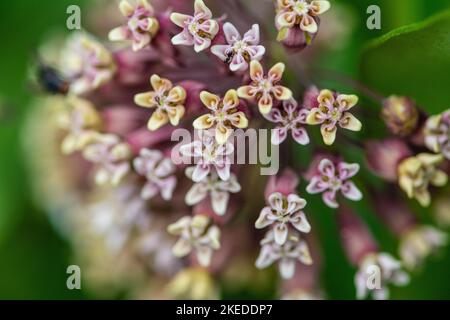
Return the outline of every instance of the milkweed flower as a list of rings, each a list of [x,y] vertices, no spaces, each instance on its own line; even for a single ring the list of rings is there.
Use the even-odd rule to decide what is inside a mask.
[[[85,159],[92,162],[98,166],[95,175],[95,180],[97,184],[102,185],[109,183],[113,185],[117,186],[129,172],[131,167],[129,162],[132,155],[131,150],[127,143],[122,142],[119,137],[113,134],[101,134],[97,133],[93,138],[91,142],[83,151],[83,155]]]
[[[213,171],[201,181],[197,182],[190,188],[185,197],[186,204],[190,206],[195,205],[199,203],[209,196],[210,196],[212,208],[217,215],[222,216],[226,213],[230,196],[230,193],[236,193],[240,192],[241,188],[240,184],[239,184],[235,175],[231,173],[229,179],[225,181],[219,179],[217,173]],[[186,169],[186,174],[192,181],[193,179],[194,167],[190,167]]]
[[[168,226],[168,231],[169,233],[180,237],[172,249],[173,254],[178,257],[183,257],[195,250],[197,259],[200,265],[207,268],[211,262],[213,251],[220,249],[220,229],[216,226],[211,224],[211,219],[204,215],[197,215],[193,217],[187,216]]]
[[[362,126],[361,122],[348,111],[357,104],[359,98],[355,95],[350,95],[340,94],[327,90],[321,90],[317,98],[319,106],[311,109],[306,121],[311,125],[321,124],[321,132],[325,145],[332,145],[335,141],[338,124],[342,128],[354,131],[360,131]]]
[[[306,201],[295,194],[291,194],[285,196],[278,192],[275,192],[267,199],[269,206],[263,208],[255,224],[256,229],[262,229],[272,225],[274,226],[272,230],[274,238],[276,244],[282,245],[287,241],[289,228],[290,225],[301,232],[306,233],[310,232],[311,227],[302,209],[306,206]]]
[[[214,136],[208,131],[201,131],[200,138],[188,144],[181,146],[179,150],[181,154],[186,157],[192,157],[196,164],[192,173],[192,180],[195,182],[199,182],[206,178],[214,169],[217,173],[221,180],[225,181],[230,178],[230,172],[231,160],[230,155],[232,155],[234,151],[234,146],[229,141],[222,145],[216,143]]]
[[[174,126],[178,125],[185,112],[185,108],[184,104],[186,99],[186,90],[181,86],[174,86],[170,80],[162,78],[155,74],[151,76],[150,81],[153,91],[142,93],[135,95],[134,100],[136,104],[142,107],[155,109],[151,117],[148,122],[148,129],[151,131],[155,131],[169,122]]]
[[[276,8],[277,14],[275,20],[277,28],[279,32],[277,39],[281,41],[285,39],[290,30],[296,30],[298,29],[304,33],[306,44],[310,44],[312,39],[318,30],[319,15],[323,14],[330,9],[330,5],[329,1],[307,0],[277,0]]]
[[[258,269],[264,269],[276,262],[278,262],[278,266],[280,274],[284,279],[289,279],[294,276],[297,262],[300,262],[307,265],[311,265],[313,263],[307,243],[296,235],[290,234],[288,235],[287,239],[283,245],[279,245],[275,241],[273,232],[269,231],[261,242],[261,250],[255,264]]]
[[[408,232],[400,239],[399,254],[406,268],[410,269],[414,269],[421,265],[428,256],[438,251],[438,249],[446,245],[448,241],[448,237],[447,234],[432,226],[419,225]]]
[[[259,45],[260,37],[258,24],[254,24],[251,29],[245,33],[243,37],[241,37],[240,33],[233,24],[226,22],[223,26],[223,30],[227,44],[225,45],[215,45],[211,47],[211,52],[223,61],[228,64],[232,72],[241,71],[245,71],[248,69],[250,61],[255,60],[261,60],[265,52],[264,46]]]
[[[168,290],[172,296],[178,299],[200,300],[215,299],[219,298],[218,288],[211,274],[206,269],[199,267],[190,267],[178,272],[170,282],[167,287]]]
[[[227,91],[223,99],[218,96],[203,90],[200,94],[200,98],[202,102],[212,113],[203,115],[196,119],[193,123],[194,128],[199,130],[208,129],[214,127],[215,131],[215,136],[217,143],[224,144],[232,134],[234,128],[238,128],[243,129],[248,127],[248,120],[244,112],[239,111],[238,107],[240,102],[236,90],[231,89]]]
[[[417,107],[414,102],[410,99],[406,97],[396,96],[391,96],[383,101],[382,117],[386,125],[391,133],[398,136],[403,137],[407,136],[413,133],[417,127],[419,119],[419,113]]]
[[[277,126],[272,130],[271,137],[271,143],[275,145],[279,145],[286,140],[286,139],[290,130],[293,139],[301,145],[307,145],[310,141],[308,134],[304,126],[306,123],[306,119],[309,113],[307,109],[300,107],[294,99],[293,99],[283,101],[281,108],[274,108],[264,117],[268,120],[277,124]]]
[[[431,198],[428,188],[430,184],[437,187],[446,185],[448,179],[447,174],[443,171],[438,169],[437,167],[444,159],[442,155],[437,155],[422,153],[408,158],[401,162],[398,168],[398,181],[401,188],[405,191],[409,198],[415,198],[423,207],[430,206]]]
[[[122,14],[127,20],[127,24],[116,28],[110,31],[108,37],[110,41],[117,41],[132,40],[132,47],[133,51],[138,51],[149,45],[153,37],[155,36],[159,29],[159,22],[154,16],[154,10],[147,0],[136,0],[136,4],[130,4],[130,2],[126,0],[122,0],[119,5],[119,8]]]
[[[175,176],[175,166],[170,159],[164,157],[161,151],[157,150],[151,150],[144,148],[140,150],[139,156],[133,160],[133,166],[138,174],[145,177],[147,181],[141,192],[141,197],[147,200],[152,198],[159,193],[164,200],[170,200],[177,183],[177,180]]]
[[[78,95],[84,94],[98,88],[112,79],[116,71],[116,65],[112,55],[102,44],[85,34],[77,33],[68,39],[65,47],[62,52],[60,64],[61,73],[71,82],[70,91]]]
[[[68,110],[61,113],[61,116],[58,117],[58,121],[61,127],[69,131],[62,143],[61,149],[64,154],[70,154],[77,151],[80,151],[89,144],[92,137],[100,128],[102,124],[101,116],[92,104],[87,100],[86,100],[72,96],[67,99]]]
[[[279,85],[285,69],[285,65],[281,62],[274,65],[269,71],[267,75],[264,75],[264,71],[262,66],[258,61],[254,60],[250,62],[250,77],[252,81],[249,85],[243,86],[238,89],[238,97],[249,100],[256,100],[261,114],[268,114],[272,108],[275,100],[282,101],[292,99],[292,91],[284,86]]]
[[[212,18],[212,13],[202,0],[195,0],[194,7],[195,11],[193,16],[191,16],[179,13],[172,13],[170,17],[171,21],[179,27],[183,28],[182,32],[172,38],[172,44],[177,45],[181,45],[192,46],[193,44],[195,52],[200,52],[210,47],[212,41],[219,31],[219,23]]]
[[[402,263],[386,253],[368,253],[361,261],[359,265],[359,269],[355,276],[355,284],[357,292],[357,299],[365,299],[370,294],[372,294],[373,298],[377,300],[384,300],[389,298],[389,293],[388,284],[393,284],[397,286],[403,286],[409,284],[409,276],[402,268]],[[376,277],[372,276],[377,272],[379,272],[378,276],[380,277],[379,283],[373,280]],[[373,285],[373,288],[369,288],[368,284]]]
[[[336,166],[330,159],[325,158],[320,161],[317,174],[312,177],[306,189],[308,193],[313,194],[322,193],[322,198],[326,205],[332,208],[340,207],[336,198],[338,190],[344,197],[354,201],[358,201],[362,199],[362,195],[360,190],[356,186],[350,179],[358,173],[360,167],[357,163],[352,164],[343,162],[339,162]]]
[[[441,153],[446,159],[450,160],[450,109],[440,114],[432,116],[426,122],[424,131],[425,141],[426,146],[431,150],[436,153]]]

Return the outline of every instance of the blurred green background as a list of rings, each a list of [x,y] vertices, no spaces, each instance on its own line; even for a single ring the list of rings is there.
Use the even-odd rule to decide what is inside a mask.
[[[82,11],[88,1],[62,0],[52,1],[17,0],[19,1],[0,1],[0,30],[2,42],[0,53],[0,99],[2,108],[0,122],[0,299],[59,299],[96,298],[93,294],[85,291],[70,291],[66,289],[66,269],[70,262],[71,254],[69,246],[52,228],[45,214],[32,203],[30,183],[21,143],[21,129],[32,95],[27,89],[27,68],[33,50],[44,40],[47,32],[56,29],[64,32],[67,5],[80,4]],[[369,41],[404,26],[420,22],[436,14],[449,9],[450,1],[446,0],[371,0],[333,1],[341,4],[352,13],[352,35],[346,46],[323,59],[322,66],[352,77],[361,77],[363,81],[384,94],[409,94],[432,112],[437,112],[449,107],[450,103],[450,55],[450,27],[448,14],[439,30],[448,30],[436,38],[433,26],[418,36],[406,37],[388,42],[378,41],[367,46]],[[339,243],[333,213],[319,205],[316,198],[311,204],[318,208],[315,219],[319,224],[319,238],[325,258],[322,281],[329,298],[354,299],[353,269],[345,259]],[[450,252],[447,248],[440,257],[430,259],[423,270],[413,275],[412,283],[408,287],[392,289],[393,299],[450,299],[450,284],[448,272],[450,268]],[[368,204],[362,203],[355,206],[371,227],[385,250],[395,253],[395,241],[373,215]],[[382,30],[368,30],[365,26],[367,17],[366,8],[373,4],[381,6]],[[436,53],[418,61],[416,52],[435,45]],[[414,30],[424,26],[409,27]],[[351,22],[343,20],[343,25]]]

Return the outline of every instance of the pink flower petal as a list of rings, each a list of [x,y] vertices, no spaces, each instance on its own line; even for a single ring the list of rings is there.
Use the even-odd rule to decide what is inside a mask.
[[[352,181],[348,181],[344,183],[341,188],[341,193],[347,198],[354,201],[358,201],[362,199],[362,194],[361,192]]]

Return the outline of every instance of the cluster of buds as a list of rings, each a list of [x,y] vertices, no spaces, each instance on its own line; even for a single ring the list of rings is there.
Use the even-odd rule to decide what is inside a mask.
[[[122,0],[119,4],[120,21],[127,19],[124,25],[114,20],[108,39],[115,43],[101,42],[84,32],[70,37],[61,55],[60,69],[70,84],[69,95],[61,97],[64,107],[55,109],[58,128],[52,138],[65,156],[61,166],[76,176],[72,185],[69,179],[59,179],[71,187],[69,192],[58,192],[72,195],[68,206],[86,213],[74,216],[76,236],[83,240],[83,250],[102,261],[96,241],[100,236],[113,253],[114,270],[126,265],[120,276],[143,275],[143,279],[129,283],[152,283],[153,297],[216,298],[220,296],[219,283],[236,281],[214,281],[227,279],[234,269],[254,283],[257,276],[253,268],[264,269],[276,263],[281,277],[279,292],[286,298],[310,298],[319,296],[320,255],[315,240],[314,213],[306,201],[320,193],[322,208],[335,211],[343,246],[350,262],[359,269],[355,277],[358,298],[364,298],[370,291],[375,298],[388,298],[388,283],[403,285],[409,281],[401,266],[416,267],[446,242],[445,234],[431,226],[423,226],[401,207],[376,208],[382,219],[400,239],[400,261],[381,251],[363,221],[347,207],[347,202],[359,201],[372,191],[370,186],[359,187],[366,175],[365,168],[354,160],[346,162],[339,152],[350,144],[355,147],[354,132],[362,130],[362,123],[354,116],[359,99],[357,95],[312,87],[300,93],[295,86],[288,87],[296,76],[285,64],[279,51],[274,52],[256,20],[240,31],[241,24],[222,20],[236,18],[229,11],[217,16],[216,9],[236,10],[236,3],[205,1],[152,0]],[[408,98],[390,97],[384,101],[382,116],[394,137],[366,143],[368,168],[388,182],[398,184],[410,198],[415,198],[424,206],[431,202],[430,186],[444,186],[448,180],[443,163],[449,159],[449,111],[431,117],[423,124],[417,107]],[[312,0],[277,0],[274,16],[279,41],[290,49],[299,49],[311,44],[319,28],[319,16],[330,10],[330,1]],[[241,145],[233,139],[241,132],[248,129],[271,129],[270,145],[282,154],[281,174],[272,172],[268,180],[255,174],[255,167],[234,162]],[[301,151],[312,151],[312,161],[303,168],[295,158]],[[369,287],[368,270],[380,271],[380,282]],[[255,238],[261,239],[259,257],[253,263]],[[308,131],[308,126],[318,126],[321,134],[318,139]],[[412,153],[414,149],[426,147],[434,153]],[[176,140],[180,133],[187,133],[191,139]],[[254,15],[238,10],[243,17],[254,20]],[[307,183],[301,192],[300,177],[304,177]]]

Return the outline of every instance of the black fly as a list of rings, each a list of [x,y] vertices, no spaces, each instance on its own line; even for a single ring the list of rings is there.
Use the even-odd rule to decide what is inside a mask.
[[[35,73],[36,79],[39,85],[40,89],[50,94],[59,94],[66,95],[69,91],[70,85],[69,81],[65,79],[57,69],[42,61],[38,55],[37,60],[37,64]]]

